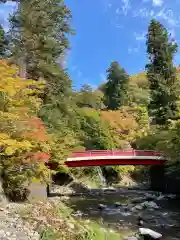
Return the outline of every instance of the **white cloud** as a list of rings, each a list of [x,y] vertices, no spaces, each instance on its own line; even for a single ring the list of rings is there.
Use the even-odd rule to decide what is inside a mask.
[[[139,47],[130,47],[132,46],[128,47],[128,54],[138,53],[139,51]]]
[[[152,0],[153,7],[154,6],[159,7],[163,5],[164,1],[163,3],[163,0]]]
[[[139,17],[146,18],[151,16],[152,17],[154,13],[154,11],[153,13],[151,9],[151,12],[149,9],[145,8],[141,8],[139,9],[134,11],[132,16],[135,17]]]
[[[172,9],[170,9],[166,10],[164,7],[163,9],[159,11],[156,15],[156,18],[159,18],[164,20],[171,26],[176,27],[178,26],[180,22],[179,19],[178,19],[175,17],[173,12]]]
[[[106,2],[103,1],[104,9],[103,12],[108,12],[108,10],[112,8],[113,5],[111,5],[113,4],[108,1],[104,1]]]
[[[120,14],[120,9],[118,7],[116,10],[116,14]]]
[[[153,17],[155,13],[152,9],[149,14],[152,18]]]
[[[135,17],[147,18],[151,19],[153,18],[161,20],[163,20],[167,23],[169,28],[179,27],[180,25],[180,16],[178,19],[175,15],[172,9],[168,9],[164,7],[165,8],[160,9],[159,11],[150,9],[146,7],[144,8],[142,8],[134,10],[132,16]]]
[[[145,41],[146,37],[146,32],[141,32],[143,33],[139,34],[135,32],[134,34],[136,41]]]
[[[12,2],[10,1],[9,3],[9,1],[5,3],[5,6],[13,7],[17,6],[17,3],[16,2]]]
[[[123,3],[122,7],[122,11],[124,15],[127,15],[128,11],[131,7],[130,2],[130,0],[122,0],[122,5]]]

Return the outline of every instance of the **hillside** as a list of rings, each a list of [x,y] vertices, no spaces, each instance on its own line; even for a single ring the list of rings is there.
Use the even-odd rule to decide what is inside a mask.
[[[141,73],[134,75],[133,75],[130,77],[132,81],[136,83],[139,87],[144,88],[148,88],[148,83],[146,75],[146,72],[141,72]],[[179,66],[175,69],[177,69],[177,77],[179,81],[180,79],[180,68]]]

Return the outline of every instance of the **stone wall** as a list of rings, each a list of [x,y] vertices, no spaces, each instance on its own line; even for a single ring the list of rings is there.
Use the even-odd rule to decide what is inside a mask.
[[[38,200],[42,201],[47,199],[48,195],[47,197],[47,186],[48,185],[37,182],[34,182],[36,183],[31,183],[31,185],[27,188],[30,190],[30,194],[28,198],[29,201]]]

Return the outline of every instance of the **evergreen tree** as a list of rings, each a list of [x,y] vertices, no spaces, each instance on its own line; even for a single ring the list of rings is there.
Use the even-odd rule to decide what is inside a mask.
[[[147,73],[150,89],[151,96],[151,100],[149,106],[149,111],[150,115],[154,116],[157,124],[163,124],[169,119],[174,119],[176,116],[177,107],[176,103],[177,99],[177,91],[176,93],[177,85],[176,70],[173,64],[173,59],[174,55],[177,51],[177,44],[170,40],[166,28],[159,22],[153,19],[150,24],[148,29],[147,40],[147,51],[149,58],[149,64],[146,65]]]
[[[0,25],[0,58],[5,58],[7,56],[7,52],[8,42],[4,29],[2,25]]]
[[[108,70],[107,71],[107,82],[103,88],[105,100],[105,105],[106,105],[108,109],[110,109],[114,110],[119,108],[120,106],[125,105],[127,104],[128,98],[128,91],[129,81],[129,77],[125,70],[124,69],[120,67],[119,63],[115,61],[116,62],[112,62]]]
[[[69,119],[73,121],[73,118],[68,116],[71,115],[72,109],[69,105],[71,104],[71,94],[72,90],[71,81],[65,69],[59,64],[59,60],[66,55],[66,52],[69,48],[68,34],[73,33],[70,27],[71,13],[65,5],[63,0],[47,0],[43,1],[39,0],[23,0],[18,3],[18,8],[17,10],[10,19],[10,24],[9,39],[11,39],[12,55],[12,61],[20,66],[21,71],[20,73],[22,77],[31,78],[38,80],[41,77],[45,79],[47,83],[44,96],[42,96],[44,103],[39,115],[43,120],[51,129],[55,129],[59,132],[64,129],[64,125],[68,125]]]
[[[71,18],[71,14],[65,5],[63,0],[47,0],[43,1],[39,0],[22,0],[18,5],[18,9],[16,13],[11,17],[10,21],[11,25],[10,32],[10,37],[13,48],[13,52],[12,55],[15,62],[22,64],[26,66],[27,77],[37,79],[40,77],[49,78],[51,73],[53,78],[57,76],[58,59],[63,55],[64,55],[69,46],[69,43],[67,38],[67,34],[72,32],[69,25]],[[54,67],[56,70],[54,74],[53,73]]]

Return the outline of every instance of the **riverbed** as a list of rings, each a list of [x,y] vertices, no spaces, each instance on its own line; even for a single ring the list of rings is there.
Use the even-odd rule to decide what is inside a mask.
[[[112,188],[108,189],[93,189],[89,192],[80,194],[77,196],[72,196],[64,202],[73,210],[73,214],[75,218],[82,219],[88,219],[93,220],[101,224],[103,228],[111,228],[120,231],[123,235],[123,232],[132,231],[138,231],[139,227],[144,227],[149,228],[162,234],[163,236],[163,240],[180,240],[180,200],[174,195],[163,195],[159,193],[146,190],[137,189],[119,188]]]

